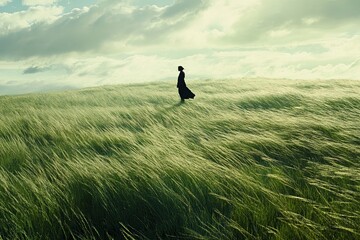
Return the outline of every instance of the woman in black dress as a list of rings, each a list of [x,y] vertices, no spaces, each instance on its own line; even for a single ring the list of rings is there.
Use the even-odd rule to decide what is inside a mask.
[[[181,102],[184,102],[185,99],[189,99],[189,98],[193,99],[195,96],[195,94],[191,92],[191,90],[187,88],[185,81],[185,73],[183,72],[184,68],[182,66],[178,66],[178,71],[180,72],[178,78],[177,86],[178,90],[181,100]]]

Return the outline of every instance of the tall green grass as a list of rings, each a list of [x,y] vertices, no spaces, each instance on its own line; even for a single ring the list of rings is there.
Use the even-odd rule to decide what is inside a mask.
[[[331,81],[316,81],[253,79],[188,82],[189,86],[197,95],[195,100],[180,105],[174,83],[111,86],[56,93],[0,97],[0,239],[277,239],[360,239],[360,82],[343,80]]]

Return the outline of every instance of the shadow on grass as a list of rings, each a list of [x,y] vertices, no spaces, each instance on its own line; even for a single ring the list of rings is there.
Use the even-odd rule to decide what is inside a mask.
[[[181,102],[181,101],[177,103],[172,105],[173,106],[171,106],[164,108],[164,110],[162,112],[169,110],[171,110],[185,105],[187,103],[183,102]]]

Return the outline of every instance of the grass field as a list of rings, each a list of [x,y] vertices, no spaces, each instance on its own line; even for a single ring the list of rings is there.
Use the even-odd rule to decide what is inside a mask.
[[[254,79],[188,81],[188,86],[197,94],[196,99],[179,105],[175,83],[163,83],[111,86],[55,93],[0,97],[0,239],[292,239],[347,239],[360,239],[360,81],[335,80],[317,81]]]

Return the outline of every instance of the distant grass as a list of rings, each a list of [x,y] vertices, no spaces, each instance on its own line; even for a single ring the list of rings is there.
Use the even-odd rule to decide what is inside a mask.
[[[177,93],[173,83],[110,86],[57,93],[0,97],[0,239],[302,239],[360,239],[360,81],[319,81],[242,79],[234,80],[188,82],[189,86],[197,95],[195,100],[179,106]]]

